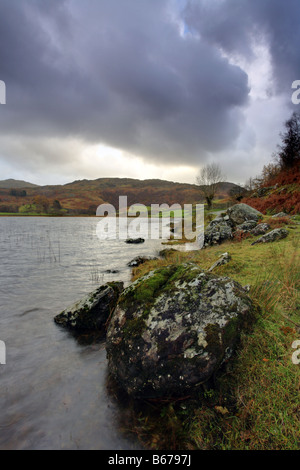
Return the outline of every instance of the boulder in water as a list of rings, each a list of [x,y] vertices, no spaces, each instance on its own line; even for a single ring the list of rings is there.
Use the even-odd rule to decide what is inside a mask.
[[[117,303],[120,293],[123,288],[123,282],[110,282],[101,286],[94,291],[90,293],[80,300],[63,311],[54,318],[55,323],[71,330],[82,331],[98,331],[104,329],[106,323],[113,311]]]
[[[134,238],[130,238],[126,240],[125,239],[125,243],[130,244],[140,244],[145,242],[146,241],[142,238],[132,239]]]
[[[218,277],[210,273],[206,273],[194,264],[170,265],[156,270],[138,279],[123,291],[109,325],[106,340],[109,373],[121,389],[128,394],[139,398],[181,396],[192,391],[201,384],[206,382],[234,352],[242,330],[253,322],[255,309],[253,303],[241,285],[227,277]]]

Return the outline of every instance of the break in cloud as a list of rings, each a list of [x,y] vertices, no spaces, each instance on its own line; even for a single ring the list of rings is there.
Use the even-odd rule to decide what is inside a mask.
[[[156,177],[194,182],[197,169],[208,161],[218,161],[231,181],[241,182],[258,172],[269,161],[278,141],[278,134],[290,113],[291,84],[298,76],[300,58],[298,48],[300,32],[297,25],[300,9],[299,0],[194,0],[42,0],[0,0],[0,79],[7,83],[7,104],[0,107],[0,179],[18,177],[42,184],[105,176]]]
[[[300,31],[299,26],[300,4],[298,0],[289,0],[285,1],[279,0],[220,0],[206,1],[189,0],[185,13],[187,23],[199,33],[204,39],[225,51],[230,56],[239,55],[245,57],[249,60],[253,60],[253,46],[255,42],[263,44],[269,49],[272,68],[272,82],[269,89],[275,93],[287,93],[290,98],[291,90],[291,84],[299,74],[300,66],[300,54],[297,46],[300,42]]]

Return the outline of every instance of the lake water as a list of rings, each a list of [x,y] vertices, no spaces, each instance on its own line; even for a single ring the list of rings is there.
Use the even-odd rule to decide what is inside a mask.
[[[137,255],[155,255],[162,248],[159,241],[146,240],[144,244],[130,245],[120,240],[100,241],[96,235],[97,218],[72,218],[0,217],[0,340],[6,343],[6,364],[0,366],[0,449],[28,450],[49,449],[97,449],[116,450],[140,449],[139,444],[130,438],[119,426],[119,409],[106,390],[107,361],[104,342],[85,346],[53,322],[54,316],[104,282],[115,280],[129,283],[131,271],[126,264]],[[119,270],[114,274],[105,273],[107,270]]]

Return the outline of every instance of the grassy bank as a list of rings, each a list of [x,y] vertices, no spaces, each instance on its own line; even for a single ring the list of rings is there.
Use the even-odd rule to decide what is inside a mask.
[[[195,263],[204,269],[208,269],[223,252],[229,252],[232,258],[229,264],[216,268],[216,275],[231,277],[242,284],[251,286],[249,295],[260,305],[261,311],[251,333],[243,336],[236,354],[225,366],[216,378],[214,387],[199,391],[196,396],[164,401],[148,401],[143,403],[141,409],[137,403],[132,405],[130,419],[131,432],[135,432],[146,447],[157,449],[181,449],[282,450],[299,448],[299,429],[300,407],[299,399],[300,377],[300,366],[292,363],[292,343],[296,340],[300,340],[300,279],[299,242],[300,226],[282,221],[278,225],[284,225],[289,232],[289,236],[283,240],[269,244],[259,244],[252,246],[253,238],[229,242],[200,251],[188,252],[173,252],[166,258],[144,264],[134,270],[132,278],[136,278],[157,267],[186,261]]]

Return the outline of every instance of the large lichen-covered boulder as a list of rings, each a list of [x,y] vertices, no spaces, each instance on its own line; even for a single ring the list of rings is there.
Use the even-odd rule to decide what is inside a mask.
[[[233,206],[227,210],[227,213],[231,221],[234,225],[239,225],[244,223],[244,222],[252,220],[258,222],[261,218],[262,220],[263,216],[260,212],[248,205],[243,203],[239,204],[237,204]]]
[[[113,311],[116,306],[120,293],[124,286],[122,282],[110,282],[101,286],[64,310],[54,318],[55,323],[71,330],[82,331],[97,331],[102,330]]]
[[[109,325],[106,340],[109,373],[120,388],[130,395],[139,398],[181,396],[194,390],[199,385],[207,381],[233,353],[243,328],[251,324],[255,316],[255,307],[245,291],[239,284],[227,277],[217,277],[213,274],[204,272],[194,264],[175,265],[157,269],[138,279],[123,291]]]

